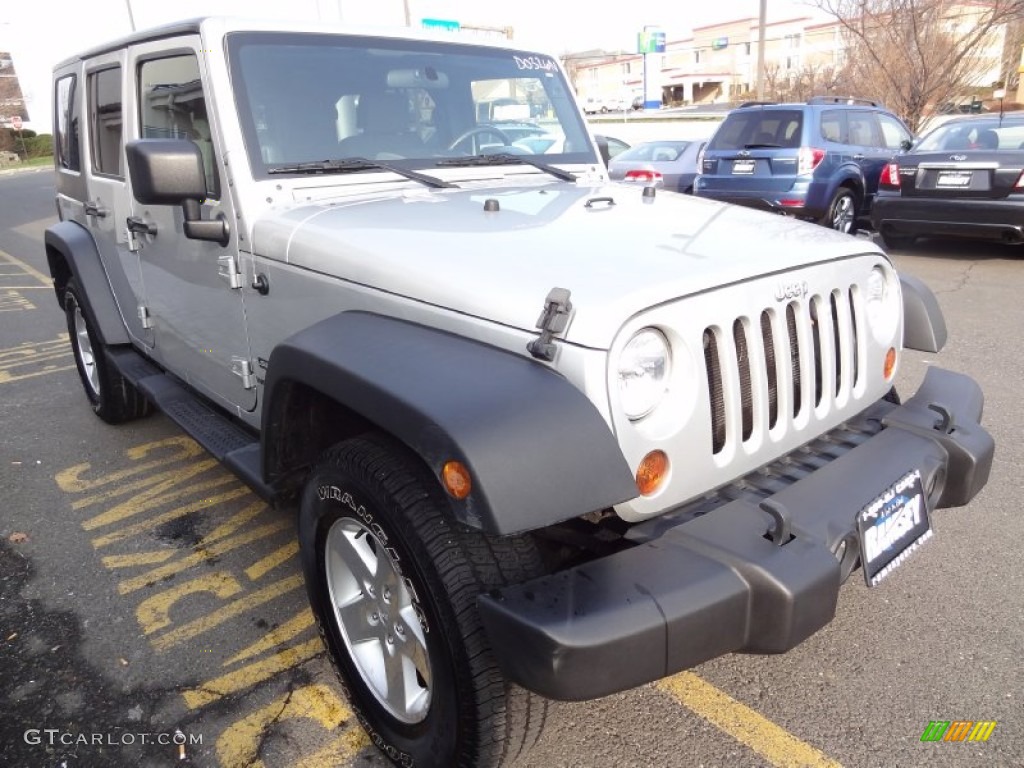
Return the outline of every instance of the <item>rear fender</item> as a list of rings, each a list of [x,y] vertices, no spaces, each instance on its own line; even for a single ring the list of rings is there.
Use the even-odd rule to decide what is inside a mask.
[[[103,343],[107,345],[126,344],[130,342],[126,326],[100,258],[98,250],[92,237],[82,226],[72,221],[65,221],[46,228],[44,237],[47,259],[58,302],[64,308],[64,290],[69,279],[73,276],[81,287],[96,329]]]

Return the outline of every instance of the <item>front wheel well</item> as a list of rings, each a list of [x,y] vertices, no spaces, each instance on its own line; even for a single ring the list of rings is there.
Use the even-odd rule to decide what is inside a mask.
[[[264,447],[266,452],[265,473],[268,480],[289,490],[298,490],[306,473],[315,465],[324,451],[341,441],[380,429],[377,425],[335,399],[304,383],[285,381],[277,392],[264,425],[270,435]]]

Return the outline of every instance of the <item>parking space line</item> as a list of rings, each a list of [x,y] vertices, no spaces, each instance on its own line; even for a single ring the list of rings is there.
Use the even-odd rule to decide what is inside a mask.
[[[315,625],[311,609],[305,608],[300,613],[271,630],[262,638],[223,663],[223,667],[228,667],[269,650],[288,641]]]
[[[0,265],[3,265],[3,261],[20,269],[22,273],[26,274],[38,280],[43,287],[52,288],[52,280],[26,263],[16,258],[3,250],[0,251]]]
[[[216,747],[220,768],[265,768],[265,763],[259,758],[258,749],[269,727],[287,720],[296,719],[313,720],[326,731],[334,731],[345,726],[345,732],[335,739],[324,749],[312,755],[303,755],[301,765],[313,768],[337,766],[352,758],[370,743],[369,739],[358,725],[352,712],[332,689],[322,684],[313,684],[291,691],[233,724],[218,737]]]
[[[656,687],[674,697],[678,702],[760,755],[776,768],[842,768],[840,764],[747,706],[737,701],[691,672],[684,672],[658,682]]]
[[[209,704],[225,696],[254,686],[258,683],[270,678],[316,656],[325,650],[322,642],[318,636],[297,646],[286,648],[270,657],[211,680],[204,681],[200,687],[184,691],[182,695],[189,709],[196,709]]]
[[[191,639],[216,627],[228,620],[236,617],[279,596],[303,586],[304,582],[302,575],[294,575],[282,579],[232,602],[195,620],[182,625],[152,640],[151,645],[158,651],[165,651],[175,645]]]

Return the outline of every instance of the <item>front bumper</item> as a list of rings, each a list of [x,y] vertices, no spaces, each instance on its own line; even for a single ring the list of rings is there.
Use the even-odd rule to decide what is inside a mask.
[[[511,680],[546,697],[568,700],[590,699],[642,685],[730,652],[779,653],[791,649],[832,620],[841,583],[858,558],[855,514],[894,481],[913,469],[920,470],[930,509],[967,504],[987,482],[994,450],[993,438],[978,424],[984,404],[981,390],[970,377],[931,367],[917,393],[901,407],[882,400],[860,416],[854,432],[871,436],[832,459],[827,447],[796,460],[816,468],[787,485],[789,459],[758,474],[781,489],[757,503],[742,495],[699,517],[680,509],[633,527],[629,537],[637,546],[551,575],[480,596],[481,616],[501,668]],[[766,535],[780,514],[788,523],[790,534],[774,544]]]

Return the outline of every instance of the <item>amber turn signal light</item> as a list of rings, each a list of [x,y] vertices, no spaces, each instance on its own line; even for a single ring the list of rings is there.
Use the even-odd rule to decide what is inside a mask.
[[[896,350],[893,348],[889,348],[885,356],[883,372],[885,380],[891,379],[895,368],[897,356]]]
[[[669,462],[667,455],[662,450],[656,450],[647,454],[640,463],[636,473],[636,485],[641,494],[646,496],[651,495],[660,488],[668,474]]]
[[[452,460],[445,463],[442,470],[442,481],[447,492],[456,499],[462,500],[468,496],[472,488],[471,477],[468,468],[458,460]]]

